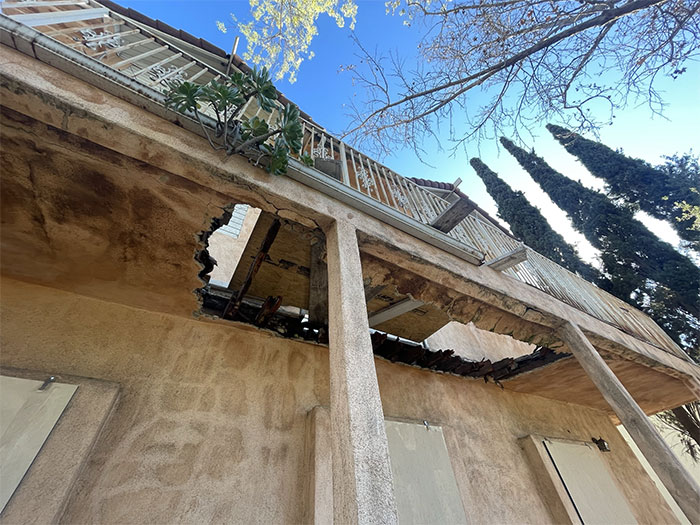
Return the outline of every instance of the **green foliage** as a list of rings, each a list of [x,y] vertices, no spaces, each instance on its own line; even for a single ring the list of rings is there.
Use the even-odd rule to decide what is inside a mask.
[[[169,90],[166,94],[168,106],[181,113],[193,115],[198,121],[211,146],[217,150],[225,150],[227,154],[242,153],[257,149],[266,161],[265,166],[268,172],[278,176],[287,172],[289,154],[298,152],[302,147],[303,130],[300,120],[300,112],[296,106],[289,104],[282,109],[276,104],[277,92],[266,68],[259,69],[255,68],[249,73],[235,72],[222,82],[212,81],[206,85],[198,85],[190,82],[172,83]],[[279,115],[275,127],[271,128],[267,121],[256,116],[241,121],[243,109],[251,99],[255,101],[260,109],[266,112],[278,111]],[[216,122],[213,130],[207,127],[203,112],[208,112]]]
[[[264,135],[269,132],[269,127],[265,121],[255,116],[250,119],[241,123],[241,137],[245,142],[253,137],[259,137]]]
[[[676,203],[684,202],[690,206],[700,206],[700,196],[691,190],[692,181],[700,181],[700,169],[697,159],[689,155],[668,157],[665,165],[656,168],[641,160],[628,157],[598,142],[589,140],[564,128],[550,124],[546,127],[552,134],[569,152],[580,160],[590,173],[606,181],[606,191],[611,198],[620,199],[633,206],[637,206],[642,210],[659,219],[669,221],[681,238],[694,250],[700,250],[700,231],[695,231],[691,228],[692,218],[685,216]]]
[[[589,189],[555,171],[533,152],[528,152],[503,137],[501,143],[562,210],[566,212],[575,227],[584,234],[591,244],[601,251],[601,260],[607,280],[600,284],[614,295],[646,311],[680,344],[692,352],[700,342],[699,319],[700,309],[700,269],[686,257],[678,253],[667,243],[661,241],[633,217],[633,211],[626,207],[617,206],[605,195]]]
[[[598,271],[582,261],[573,247],[567,243],[561,235],[554,231],[538,209],[529,202],[522,192],[512,190],[500,177],[478,158],[472,158],[470,163],[484,183],[488,192],[498,205],[498,215],[509,224],[514,235],[539,253],[547,257],[551,260],[590,281],[595,282],[601,277]]]
[[[680,222],[689,222],[688,230],[700,232],[700,205],[694,205],[690,204],[685,201],[675,202],[674,206],[681,211],[681,216],[676,219]],[[696,188],[690,188],[691,191],[700,194],[700,191]]]
[[[197,99],[200,92],[201,86],[190,82],[181,82],[183,83],[171,85],[168,95],[168,105],[179,112],[184,113],[197,109],[201,107]]]

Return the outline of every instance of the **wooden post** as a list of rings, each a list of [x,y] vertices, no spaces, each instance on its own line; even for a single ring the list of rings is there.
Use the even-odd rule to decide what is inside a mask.
[[[333,467],[333,490],[334,522],[340,524],[373,523],[398,523],[397,514],[383,413],[377,380],[367,314],[359,249],[355,228],[349,223],[336,221],[326,235],[329,292],[330,390]]]
[[[450,231],[458,224],[467,217],[470,213],[476,209],[476,204],[466,198],[460,198],[443,211],[439,216],[432,221],[431,226],[442,232],[446,233]]]
[[[254,277],[257,273],[265,259],[280,229],[281,223],[278,219],[275,219],[267,233],[256,257],[252,263],[244,280],[238,292],[232,295],[222,313],[221,317],[226,318],[229,314],[233,319],[237,313],[242,301],[250,286]]]
[[[328,279],[327,266],[324,259],[325,249],[325,242],[321,239],[316,239],[315,243],[311,245],[311,249],[309,295],[309,321],[315,325],[326,326],[328,323]]]
[[[342,181],[345,185],[350,186],[349,173],[347,163],[347,157],[344,143],[341,141],[339,144],[339,152],[341,164]]]
[[[691,523],[700,523],[700,487],[685,469],[644,413],[576,324],[567,322],[558,332],[572,353],[614,411],[667,489]]]

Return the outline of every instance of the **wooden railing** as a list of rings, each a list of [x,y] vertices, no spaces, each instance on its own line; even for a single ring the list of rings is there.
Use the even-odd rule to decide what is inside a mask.
[[[64,45],[80,52],[148,87],[163,90],[174,80],[186,80],[203,84],[222,77],[225,73],[192,56],[179,43],[113,12],[93,0],[19,0],[1,3],[3,14],[21,23],[31,26]],[[450,202],[429,189],[418,185],[344,143],[310,121],[303,120],[304,136],[302,149],[294,154],[312,156],[318,177],[333,177],[348,187],[420,223],[429,225],[450,206]],[[574,307],[679,357],[689,359],[650,318],[613,296],[526,247],[527,259],[502,271],[512,277],[541,290]],[[523,247],[520,243],[475,210],[446,233],[455,241],[484,254],[485,263]],[[257,115],[271,123],[278,117],[280,107],[267,114],[251,103],[243,112],[246,117]]]
[[[351,188],[424,224],[430,224],[450,206],[450,202],[427,188],[418,185],[344,143],[310,122],[304,122],[305,138],[301,152],[314,158],[316,167],[327,175],[336,178]],[[505,270],[508,275],[541,290],[570,305],[672,354],[687,359],[687,357],[658,325],[645,314],[575,274],[558,265],[526,246],[527,259]],[[486,262],[512,252],[522,247],[522,243],[506,233],[475,209],[446,235],[484,254]]]

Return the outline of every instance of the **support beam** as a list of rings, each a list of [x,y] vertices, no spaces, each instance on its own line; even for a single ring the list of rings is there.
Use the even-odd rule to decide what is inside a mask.
[[[527,260],[527,250],[526,246],[521,244],[519,247],[507,253],[493,259],[484,263],[496,271],[503,271]]]
[[[422,301],[416,300],[409,296],[409,297],[374,313],[369,318],[369,326],[373,327],[404,314],[417,308],[424,304]]]
[[[365,299],[366,303],[368,303],[382,292],[386,286],[386,284],[382,284],[374,286],[368,284],[364,286]]]
[[[334,522],[340,524],[375,523],[398,523],[387,440],[367,316],[359,248],[355,228],[350,223],[335,221],[326,234],[329,287],[329,330],[331,423],[332,433]]]
[[[695,480],[688,473],[644,413],[577,325],[567,321],[559,330],[559,334],[577,360],[616,414],[665,486],[691,523],[700,523],[700,488]]]
[[[450,231],[473,211],[476,209],[476,204],[468,199],[460,198],[439,215],[431,224],[432,227],[445,233]]]
[[[232,295],[229,301],[223,311],[221,317],[225,318],[230,315],[233,319],[237,313],[241,303],[251,284],[253,279],[259,270],[276,237],[282,223],[277,218],[272,224],[269,229],[254,260],[249,268],[248,272],[240,288],[237,293]]]
[[[325,260],[325,242],[321,239],[316,239],[317,242],[311,245],[311,253],[309,293],[309,322],[315,325],[328,326],[328,277],[327,266]]]

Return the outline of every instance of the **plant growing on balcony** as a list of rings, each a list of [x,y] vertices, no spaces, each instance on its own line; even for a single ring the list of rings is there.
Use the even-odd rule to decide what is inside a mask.
[[[195,117],[212,148],[225,151],[228,156],[239,153],[257,156],[257,160],[265,160],[264,165],[269,173],[280,175],[287,172],[289,155],[301,150],[303,133],[298,106],[288,104],[281,109],[276,101],[277,93],[266,68],[254,69],[248,74],[235,72],[223,81],[213,80],[204,86],[189,82],[171,83],[166,94],[168,106],[179,112]],[[256,104],[259,109],[268,114],[276,114],[274,126],[257,116],[245,118],[244,112],[249,102]],[[206,123],[210,121],[206,116],[216,121],[213,126]],[[308,165],[308,160],[303,156],[301,160]]]

